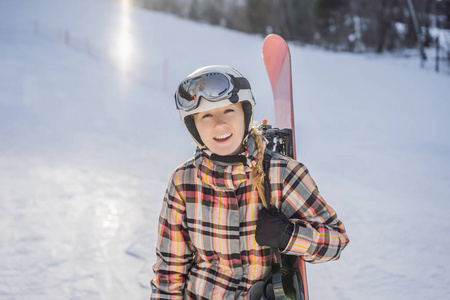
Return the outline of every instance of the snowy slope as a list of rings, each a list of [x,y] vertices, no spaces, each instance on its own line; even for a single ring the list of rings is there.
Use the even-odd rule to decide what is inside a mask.
[[[100,0],[57,1],[45,0],[0,0],[0,183],[0,299],[148,299],[158,214],[167,181],[173,169],[193,154],[194,145],[180,122],[172,100],[177,83],[195,68],[210,64],[229,64],[240,70],[251,82],[257,103],[255,120],[273,119],[270,85],[260,56],[263,37],[245,34],[126,6],[123,2]],[[450,246],[448,217],[450,144],[448,140],[450,76],[433,72],[431,63],[421,70],[416,60],[331,53],[291,43],[299,161],[307,165],[325,198],[337,211],[347,228],[351,242],[338,262],[307,266],[311,299],[446,299],[450,293],[450,282],[447,250]]]

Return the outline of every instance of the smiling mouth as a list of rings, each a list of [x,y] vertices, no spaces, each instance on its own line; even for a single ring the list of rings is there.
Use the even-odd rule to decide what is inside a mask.
[[[232,133],[228,133],[230,134],[221,135],[223,136],[214,137],[214,141],[215,140],[219,142],[223,142],[229,139],[232,135]]]

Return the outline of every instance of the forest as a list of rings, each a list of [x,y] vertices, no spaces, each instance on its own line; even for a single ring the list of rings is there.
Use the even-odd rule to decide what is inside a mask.
[[[417,54],[421,53],[426,58],[424,49],[429,48],[436,49],[436,54],[443,59],[448,60],[450,53],[450,0],[381,0],[377,1],[363,0],[216,0],[212,1],[202,0],[134,0],[133,3],[148,9],[168,12],[185,18],[222,26],[243,32],[265,34],[276,33],[291,41],[312,45],[335,51],[368,52],[380,53],[388,51],[401,53],[408,49],[418,49]]]

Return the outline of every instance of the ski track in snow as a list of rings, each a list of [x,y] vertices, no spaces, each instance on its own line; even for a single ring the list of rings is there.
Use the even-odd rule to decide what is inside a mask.
[[[159,209],[171,171],[193,154],[194,144],[181,124],[172,99],[176,84],[195,68],[210,64],[229,64],[240,70],[251,82],[257,103],[255,120],[273,119],[270,85],[260,56],[263,38],[177,18],[166,14],[125,7],[118,2],[105,1],[0,0],[0,207],[0,299],[149,299]],[[447,263],[449,194],[447,168],[449,164],[448,122],[450,86],[448,73],[434,74],[431,62],[422,70],[416,60],[379,56],[333,53],[291,43],[296,123],[299,160],[306,164],[324,196],[346,225],[351,242],[338,262],[307,265],[311,299],[446,299],[450,293],[450,268]],[[133,46],[122,49],[124,43]]]

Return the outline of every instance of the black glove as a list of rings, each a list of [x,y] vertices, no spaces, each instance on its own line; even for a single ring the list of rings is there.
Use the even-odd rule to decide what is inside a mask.
[[[288,221],[288,218],[275,207],[271,207],[270,212],[265,208],[263,208],[259,211],[258,216],[257,225],[255,235],[255,239],[257,243],[261,246],[267,246],[279,248],[282,251],[287,245],[289,241],[294,229],[294,225]]]

